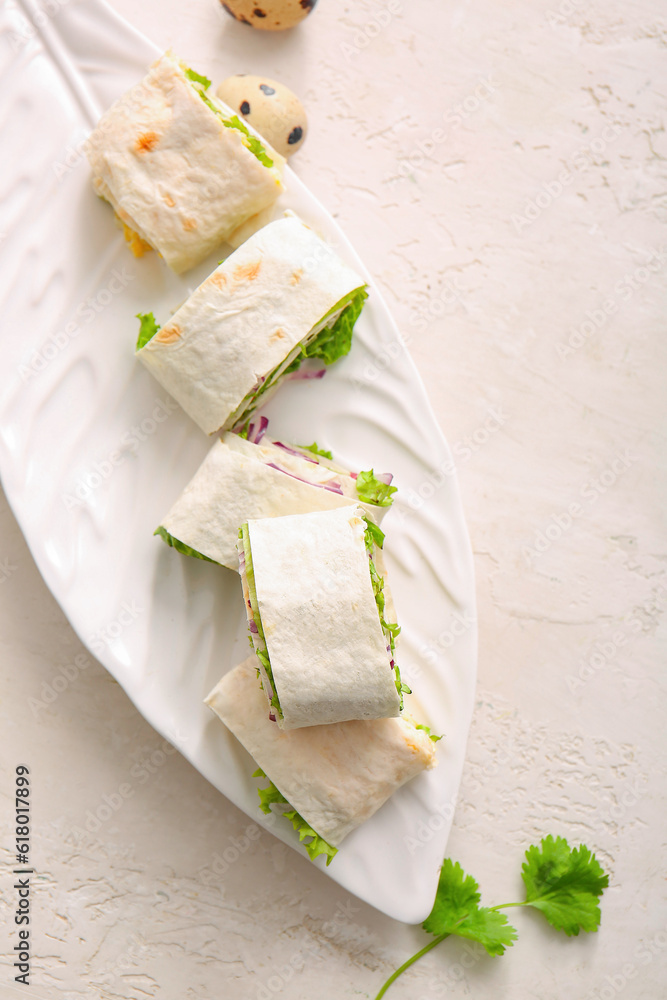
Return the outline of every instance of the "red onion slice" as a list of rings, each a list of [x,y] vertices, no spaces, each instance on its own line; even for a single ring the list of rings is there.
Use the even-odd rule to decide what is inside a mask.
[[[287,380],[296,380],[321,379],[325,374],[327,370],[323,369],[313,371],[305,371],[301,369],[298,369],[290,374]]]
[[[297,450],[290,447],[279,441],[273,441],[274,445],[284,450],[288,453],[312,463],[319,464],[314,457],[310,457]]]
[[[340,495],[344,495],[340,485],[336,483],[329,485],[311,482],[285,470],[273,463],[266,463],[268,467],[272,468],[309,485],[321,488],[327,489]]]

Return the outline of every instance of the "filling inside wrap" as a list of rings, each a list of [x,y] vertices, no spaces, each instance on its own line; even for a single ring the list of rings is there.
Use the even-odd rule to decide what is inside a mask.
[[[417,724],[409,717],[347,722],[282,732],[267,720],[264,699],[256,684],[251,657],[223,677],[206,699],[206,703],[248,751],[258,767],[253,776],[264,780],[258,790],[261,811],[283,816],[299,834],[299,839],[312,859],[324,854],[328,865],[347,835],[372,816],[399,787],[425,769],[436,766],[435,743],[440,737],[432,736],[428,726]]]
[[[267,438],[268,418],[262,417],[258,420],[248,421],[234,433],[228,432],[211,450],[194,479],[155,532],[168,544],[183,554],[214,562],[225,558],[221,535],[230,535],[230,545],[233,564],[227,559],[224,564],[236,569],[236,536],[242,520],[249,517],[271,516],[277,512],[269,505],[273,481],[269,474],[263,474],[262,485],[265,494],[256,498],[257,508],[249,512],[246,499],[243,515],[234,520],[235,500],[229,494],[234,486],[246,495],[249,489],[258,489],[257,480],[251,479],[243,464],[244,457],[291,478],[290,495],[303,490],[298,483],[365,504],[373,510],[375,518],[392,504],[396,487],[391,485],[392,475],[388,473],[376,476],[373,469],[353,473],[333,461],[331,452],[319,448],[316,442],[311,445],[288,444]],[[198,532],[202,520],[208,527],[217,525],[220,544],[215,551],[208,537]],[[204,549],[209,544],[208,554],[196,546],[199,538]]]
[[[352,291],[341,300],[312,328],[307,337],[294,347],[283,361],[266,375],[261,377],[243,399],[226,424],[235,428],[247,421],[269,390],[275,388],[283,378],[298,370],[307,358],[321,359],[326,366],[330,365],[350,351],[354,326],[362,310],[364,302],[368,295],[364,286]],[[161,328],[152,313],[136,314],[141,323],[136,346],[137,351],[144,347]]]

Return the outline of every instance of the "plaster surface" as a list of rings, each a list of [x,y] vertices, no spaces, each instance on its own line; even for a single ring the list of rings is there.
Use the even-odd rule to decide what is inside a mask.
[[[589,844],[611,875],[598,935],[568,939],[552,931],[538,914],[512,910],[521,939],[503,958],[482,957],[455,940],[433,951],[390,988],[391,1000],[446,996],[523,1000],[665,997],[667,930],[664,884],[665,469],[666,141],[665,116],[667,9],[663,3],[608,0],[345,2],[323,0],[299,28],[284,35],[263,34],[233,23],[212,0],[113,2],[139,30],[218,81],[235,72],[264,73],[289,85],[306,104],[311,132],[291,165],[337,218],[380,285],[425,381],[435,412],[454,450],[476,562],[480,636],[478,699],[448,854],[479,880],[487,904],[521,897],[520,866],[526,846],[550,832]],[[427,941],[422,931],[395,923],[344,892],[229,804],[179,754],[160,754],[162,743],[113,680],[87,655],[41,580],[5,501],[0,502],[0,717],[3,854],[11,862],[8,822],[15,763],[26,761],[32,768],[35,876],[33,986],[13,989],[4,946],[0,997],[196,1000],[373,996],[390,972]],[[89,814],[127,782],[135,791],[98,831],[79,836]],[[43,709],[44,693],[82,653],[78,675]],[[14,941],[12,885],[3,876],[3,941]]]

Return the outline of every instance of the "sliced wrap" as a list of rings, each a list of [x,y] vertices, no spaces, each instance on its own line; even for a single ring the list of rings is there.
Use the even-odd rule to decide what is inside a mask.
[[[300,220],[292,216],[270,223],[239,247],[199,286],[161,329],[151,325],[152,336],[144,345],[141,333],[136,356],[206,433],[228,429],[244,421],[289,370],[293,371],[306,356],[322,357],[326,365],[350,349],[352,328],[366,296],[364,281]]]
[[[243,525],[239,544],[240,570],[251,643],[255,650],[263,687],[271,707],[269,716],[280,728],[289,729],[346,721],[398,716],[402,703],[402,685],[393,652],[398,626],[386,617],[384,581],[375,564],[376,544],[385,537],[357,504],[333,510],[250,521]]]
[[[398,788],[423,770],[436,765],[435,747],[427,729],[419,728],[407,717],[345,722],[284,732],[267,720],[264,697],[257,686],[253,656],[224,676],[205,701],[256,761],[281,795],[259,792],[262,803],[286,801],[277,810],[286,811],[303,840],[308,828],[325,841],[325,845],[306,843],[310,854],[320,853],[333,854],[326,847],[336,848],[351,831],[371,817]]]
[[[253,440],[228,431],[213,446],[193,478],[161,523],[156,533],[180,551],[190,550],[188,554],[202,556],[236,571],[238,567],[237,541],[239,528],[247,520],[338,508],[360,502],[360,496],[378,496],[380,489],[384,498],[380,502],[363,503],[364,511],[378,523],[391,502],[390,494],[395,488],[385,484],[391,477],[375,480],[379,488],[365,492],[363,486],[369,474],[364,472],[357,477],[322,455],[272,441],[264,435]]]
[[[96,192],[113,206],[136,256],[149,247],[158,250],[172,269],[181,273],[198,263],[252,216],[273,203],[282,189],[281,178],[285,161],[223,103],[205,93],[207,81],[193,72],[168,52],[152,64],[146,77],[132,88],[105,113],[88,140],[86,148]]]

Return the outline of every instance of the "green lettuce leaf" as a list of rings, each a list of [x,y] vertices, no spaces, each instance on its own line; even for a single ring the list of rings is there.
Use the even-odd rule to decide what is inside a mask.
[[[252,554],[247,522],[240,528],[239,535],[243,544],[245,560],[245,571],[253,617],[260,637],[266,646],[262,650],[252,643],[256,654],[263,666],[271,686],[272,692],[270,703],[282,720],[283,714],[274,679],[262,624],[256,592]]]
[[[233,128],[242,133],[245,137],[245,145],[256,157],[263,165],[269,168],[273,167],[274,162],[268,155],[264,146],[260,140],[250,132],[247,126],[234,114],[230,119],[221,118],[224,126],[229,128]]]
[[[199,95],[204,102],[219,118],[224,126],[228,128],[232,128],[240,132],[244,137],[244,145],[265,167],[270,168],[274,166],[274,161],[269,157],[261,140],[252,134],[245,123],[240,120],[236,114],[230,118],[226,118],[223,111],[215,105],[204,91],[196,88]],[[206,80],[205,76],[200,80]]]
[[[211,80],[189,68],[183,70],[190,81],[203,85],[204,90],[207,90],[211,85]]]
[[[365,545],[369,558],[369,567],[373,592],[383,632],[389,641],[392,659],[394,658],[395,640],[401,630],[400,626],[396,623],[388,623],[384,617],[385,602],[384,587],[385,583],[384,579],[377,569],[373,560],[374,546],[382,548],[385,536],[381,529],[369,518],[363,517],[366,524],[365,533]],[[401,679],[399,666],[394,659],[394,670],[396,687],[400,700],[400,710],[403,710],[403,693],[411,694],[412,690]]]
[[[325,365],[329,365],[350,352],[353,330],[354,326],[362,310],[365,299],[369,296],[364,286],[352,292],[349,302],[331,326],[326,327],[318,333],[312,341],[302,348],[304,357],[322,358]],[[340,307],[337,303],[332,312]]]
[[[383,483],[375,477],[373,469],[359,472],[356,481],[356,489],[360,500],[383,507],[389,507],[393,502],[392,494],[397,492],[397,487]]]
[[[208,557],[171,535],[162,525],[155,530],[154,535],[159,535],[167,544],[183,554],[203,560],[218,564],[218,562]]]
[[[257,788],[260,801],[260,809],[266,814],[271,813],[271,804],[289,805],[289,810],[279,812],[279,814],[290,820],[294,829],[298,833],[300,842],[310,838],[303,844],[312,861],[321,854],[326,856],[326,865],[328,866],[338,850],[321,837],[291,805],[260,767],[253,773],[253,777],[265,778],[269,783],[266,789]]]
[[[353,317],[351,313],[343,324],[349,326],[349,337],[345,344],[339,335],[333,333],[338,324],[338,320],[331,329],[321,330],[313,340],[306,344],[296,345],[297,354],[287,367],[280,371],[283,362],[272,369],[261,384],[246,394],[236,409],[232,422],[233,428],[246,421],[259,404],[260,396],[286,376],[300,368],[305,358],[322,357],[326,365],[331,364],[343,354],[347,354],[350,348],[353,327],[367,294],[365,289],[361,288],[343,297],[326,315],[332,314],[341,308],[341,304],[347,302],[347,307],[340,316],[340,320],[348,310],[355,310],[354,302],[358,300],[358,309]],[[318,343],[323,334],[326,335],[318,348]],[[319,353],[321,347],[325,354]]]
[[[315,455],[324,457],[333,462],[333,457],[332,452],[319,448],[316,442],[311,445],[298,445],[297,447],[303,450],[308,451]]]
[[[160,329],[160,325],[158,325],[152,312],[145,314],[136,314],[136,318],[140,319],[140,329],[136,345],[137,351],[144,347]]]
[[[425,731],[430,739],[434,742],[439,742],[442,738],[442,736],[434,735],[431,731],[430,726],[423,724],[415,723],[415,728]]]
[[[365,533],[365,542],[367,551],[372,557],[374,544],[380,549],[384,548],[383,547],[385,535],[379,527],[369,518],[364,516],[364,520],[366,524]]]

